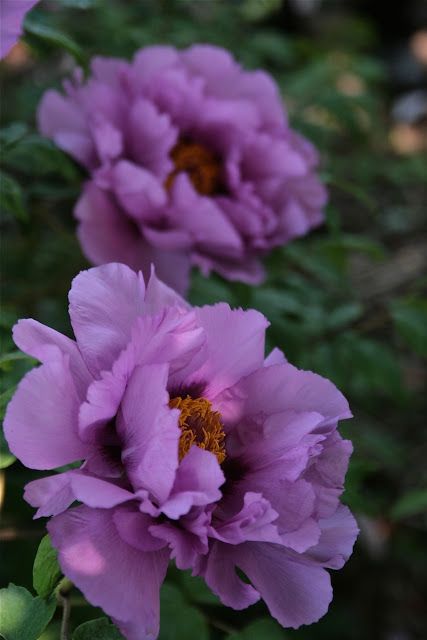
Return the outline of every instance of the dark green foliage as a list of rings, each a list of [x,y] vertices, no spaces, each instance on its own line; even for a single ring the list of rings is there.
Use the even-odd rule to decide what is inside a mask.
[[[49,622],[55,610],[56,604],[55,598],[47,602],[40,597],[34,597],[24,588],[10,583],[8,587],[0,590],[0,634],[6,640],[36,640]]]
[[[335,594],[330,613],[315,626],[283,631],[268,615],[262,603],[242,613],[224,609],[201,581],[171,567],[162,595],[161,639],[272,640],[291,638],[306,640],[382,640],[399,637],[418,640],[427,636],[425,590],[425,538],[427,525],[426,404],[427,356],[426,202],[427,164],[421,154],[397,155],[390,146],[390,92],[385,65],[377,56],[377,35],[372,24],[359,15],[336,8],[342,3],[323,2],[320,23],[300,33],[288,31],[282,0],[45,0],[31,12],[24,26],[29,59],[20,66],[2,65],[3,93],[0,138],[2,149],[0,162],[2,230],[1,407],[1,417],[19,379],[37,363],[17,352],[9,331],[19,317],[32,317],[70,335],[66,297],[73,276],[88,265],[77,243],[72,210],[85,178],[85,171],[36,131],[35,116],[38,101],[46,88],[57,87],[76,62],[86,68],[92,54],[130,58],[138,47],[159,42],[182,46],[205,41],[226,46],[249,68],[265,68],[275,76],[286,102],[291,124],[318,145],[322,159],[321,172],[330,192],[326,224],[312,234],[272,253],[266,260],[267,282],[259,289],[193,273],[190,298],[193,305],[227,301],[231,306],[256,307],[269,318],[268,349],[279,346],[293,364],[328,376],[348,397],[355,419],[342,424],[341,432],[355,443],[344,498],[356,514],[362,531],[354,556],[343,571],[333,576]],[[23,485],[42,474],[23,469],[0,438],[0,468],[8,467],[2,528],[6,533],[3,585],[13,580],[31,587],[31,561],[42,538],[34,566],[35,598],[26,589],[12,585],[0,592],[0,631],[7,640],[58,639],[62,608],[42,634],[56,607],[51,595],[60,580],[55,553],[44,534],[44,523],[31,521],[32,510],[22,500]],[[120,638],[115,627],[75,591],[71,592],[73,640]]]
[[[57,560],[57,551],[52,547],[49,535],[45,535],[41,541],[34,561],[33,570],[33,585],[36,592],[41,596],[46,598],[50,596],[58,585],[62,577],[62,573]]]

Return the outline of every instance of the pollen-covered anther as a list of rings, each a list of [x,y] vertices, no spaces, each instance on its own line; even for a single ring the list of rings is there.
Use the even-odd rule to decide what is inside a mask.
[[[193,444],[214,454],[220,464],[226,459],[225,441],[225,434],[220,413],[212,409],[212,404],[204,398],[198,398],[194,399],[189,396],[184,398],[180,397],[176,397],[170,400],[169,407],[180,409],[179,426],[181,430],[181,436],[179,442],[179,461],[188,453]]]
[[[184,171],[188,176],[197,192],[203,195],[212,195],[221,190],[221,175],[222,169],[220,161],[216,155],[209,149],[201,144],[184,139],[180,139],[171,152],[171,159],[173,160],[175,168],[168,176],[165,183],[165,187],[169,189],[173,183],[177,174]]]

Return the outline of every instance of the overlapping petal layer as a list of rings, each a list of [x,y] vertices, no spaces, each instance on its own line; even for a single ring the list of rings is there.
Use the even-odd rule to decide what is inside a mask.
[[[13,331],[17,345],[44,363],[24,377],[9,405],[5,421],[5,433],[12,451],[29,468],[50,469],[73,462],[75,468],[28,483],[25,498],[37,509],[36,517],[51,517],[49,528],[63,570],[93,604],[103,607],[129,640],[157,637],[159,620],[159,592],[170,558],[181,568],[202,576],[224,604],[240,610],[262,598],[281,625],[295,627],[313,622],[326,612],[332,595],[328,569],[339,569],[349,557],[358,530],[352,515],[339,502],[352,445],[338,434],[337,421],[351,416],[346,400],[333,384],[313,373],[295,369],[277,349],[264,358],[266,319],[256,311],[231,310],[226,303],[194,309],[152,274],[148,282],[124,265],[110,264],[81,273],[74,281],[70,295],[70,313],[76,342],[32,320],[20,321]],[[238,576],[237,569],[245,574],[250,583]]]

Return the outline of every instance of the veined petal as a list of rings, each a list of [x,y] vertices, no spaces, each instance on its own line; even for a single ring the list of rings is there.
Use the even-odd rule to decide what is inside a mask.
[[[97,374],[102,370],[108,370],[131,338],[131,330],[137,318],[143,314],[145,288],[143,278],[124,265],[113,263],[83,271],[74,279],[69,296],[71,321],[78,345],[88,367],[92,373]]]
[[[206,306],[195,309],[198,322],[203,328],[206,336],[206,361],[195,374],[189,377],[188,383],[206,381],[205,395],[209,398],[214,398],[223,390],[233,385],[242,377],[247,375],[262,366],[264,357],[265,331],[269,323],[263,315],[254,310],[233,310],[225,303],[220,303],[213,306]]]
[[[78,420],[79,400],[69,366],[69,357],[61,355],[26,374],[20,383],[8,407],[4,423],[5,435],[11,450],[27,467],[35,469],[52,469],[85,458],[89,452],[88,446],[78,438]]]
[[[146,553],[136,549],[123,541],[114,523],[112,511],[81,506],[53,518],[48,525],[53,545],[58,551],[58,561],[65,575],[79,588],[91,604],[102,607],[107,614],[113,617],[116,623],[129,640],[156,640],[159,629],[159,590],[166,573],[168,561],[168,553],[164,550]]]
[[[265,543],[247,543],[237,548],[235,562],[245,573],[266,603],[272,616],[276,618],[282,626],[296,628],[304,624],[310,624],[320,619],[326,612],[332,597],[332,589],[328,572],[318,566],[296,561],[283,547]]]
[[[69,356],[69,364],[71,373],[80,397],[83,401],[87,388],[93,379],[82,357],[75,341],[60,333],[32,319],[22,319],[17,322],[13,329],[13,337],[15,342],[20,349],[43,363],[44,362],[61,358],[61,354]]]
[[[148,490],[155,500],[162,504],[168,497],[173,485],[178,464],[178,443],[180,435],[178,424],[179,411],[168,408],[169,396],[166,389],[169,367],[165,364],[136,367],[128,383],[121,405],[117,421],[117,430],[122,443],[122,460],[135,490],[140,489]]]

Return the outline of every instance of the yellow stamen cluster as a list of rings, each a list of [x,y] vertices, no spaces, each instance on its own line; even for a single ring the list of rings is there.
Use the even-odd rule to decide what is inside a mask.
[[[214,153],[202,145],[182,138],[171,151],[171,157],[176,168],[168,175],[164,186],[169,189],[172,185],[178,172],[186,172],[196,190],[203,195],[212,195],[220,189],[221,185],[221,174],[222,170],[220,161]]]
[[[225,436],[221,419],[220,413],[212,410],[212,406],[210,402],[203,398],[198,398],[194,399],[188,396],[186,398],[176,397],[170,400],[169,407],[180,409],[179,424],[181,431],[181,435],[179,443],[179,461],[188,453],[192,445],[194,445],[211,452],[216,456],[220,464],[226,459],[225,442],[224,444]]]

